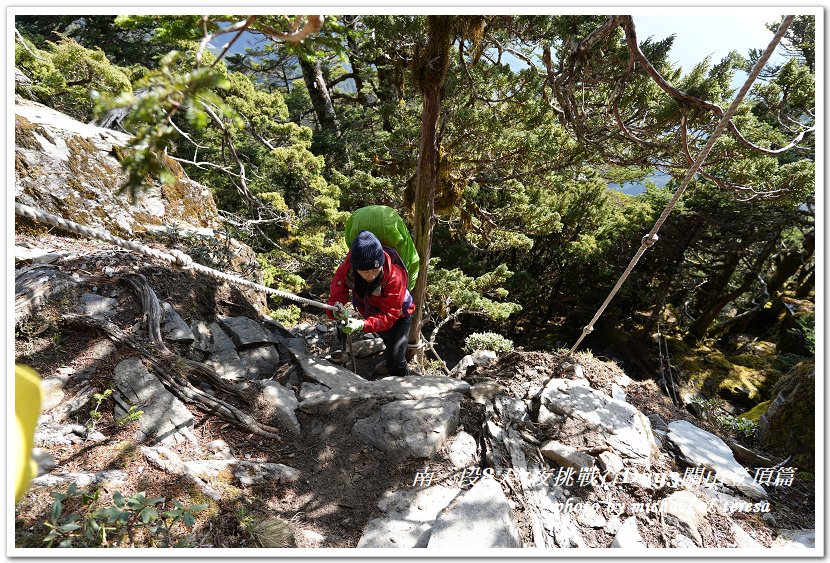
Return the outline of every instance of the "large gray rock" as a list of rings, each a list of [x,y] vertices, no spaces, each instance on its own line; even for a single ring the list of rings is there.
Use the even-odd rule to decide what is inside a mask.
[[[263,346],[239,350],[237,354],[240,360],[245,367],[246,375],[249,379],[264,379],[272,377],[280,363],[280,356],[275,345],[271,344]]]
[[[734,521],[730,519],[730,524],[735,540],[735,547],[745,549],[760,549],[765,547]]]
[[[447,456],[450,462],[454,467],[459,469],[478,466],[478,446],[474,437],[465,431],[459,431],[451,440],[447,446]]]
[[[615,548],[632,549],[639,550],[648,547],[638,530],[636,516],[631,516],[623,522],[617,531],[610,547]]]
[[[177,398],[167,391],[158,379],[147,370],[138,358],[127,358],[115,366],[113,377],[115,391],[113,395],[115,402],[114,415],[118,418],[125,416],[133,404],[144,413],[138,418],[138,430],[134,439],[142,442],[172,444],[187,440],[196,440],[191,430],[195,419],[188,409]]]
[[[440,513],[435,521],[427,547],[441,549],[521,548],[522,544],[517,527],[512,518],[510,505],[499,484],[493,479],[488,477],[481,479],[471,488],[458,496]]]
[[[682,533],[690,537],[698,547],[702,547],[701,528],[708,528],[707,515],[708,508],[706,503],[689,491],[678,491],[668,496],[660,507],[664,508],[666,523],[676,526]]]
[[[232,349],[216,350],[204,363],[215,370],[218,376],[229,381],[236,381],[243,380],[248,378],[248,371],[246,366],[240,358],[236,351]]]
[[[578,471],[584,469],[589,469],[594,466],[594,458],[590,455],[579,451],[571,447],[554,440],[551,440],[541,445],[540,450],[543,456],[552,460],[561,467],[571,467]]]
[[[161,326],[162,334],[167,340],[181,343],[185,345],[189,345],[193,343],[195,339],[194,335],[190,327],[167,301],[162,303],[164,315]]]
[[[780,550],[783,552],[789,550],[816,549],[816,534],[815,530],[800,530],[780,529],[776,538],[771,545],[772,549]]]
[[[212,345],[210,350],[211,352],[232,351],[236,351],[236,346],[231,338],[228,336],[219,323],[214,322],[209,325]]]
[[[31,480],[31,486],[36,487],[46,487],[65,490],[71,484],[75,483],[79,489],[83,489],[92,485],[99,485],[108,484],[113,485],[125,483],[128,477],[126,471],[116,470],[106,470],[98,472],[92,472],[84,473],[80,472],[64,473],[60,474],[48,473]]]
[[[62,403],[65,397],[64,387],[68,380],[68,376],[62,375],[58,375],[53,377],[44,377],[40,383],[42,393],[41,412],[48,412]]]
[[[290,347],[288,350],[290,354],[294,356],[295,360],[303,373],[304,377],[322,385],[330,389],[343,389],[348,391],[352,387],[357,388],[366,383],[368,381],[353,372],[342,367],[320,359],[298,348]]]
[[[337,377],[341,377],[335,386],[324,392],[307,395],[300,404],[300,409],[309,413],[329,412],[341,407],[349,407],[355,404],[372,400],[397,400],[420,399],[455,393],[467,393],[470,387],[466,382],[441,376],[431,376],[387,377],[380,380],[367,381],[353,374],[353,383],[343,384],[342,372],[352,373],[332,365],[332,371],[336,371]],[[318,377],[317,381],[326,384]]]
[[[704,467],[716,472],[719,481],[754,499],[766,498],[767,494],[763,487],[753,480],[745,468],[736,461],[730,448],[721,438],[697,427],[685,420],[669,422],[667,440],[673,445],[682,461],[691,467]]]
[[[191,327],[192,333],[194,336],[193,349],[203,352],[208,353],[212,351],[212,338],[210,326],[206,322],[197,320],[192,323]]]
[[[135,201],[125,204],[125,197],[112,187],[124,184],[125,177],[115,149],[125,147],[129,141],[129,135],[80,122],[44,105],[17,97],[15,101],[15,200],[94,228],[103,228],[119,236],[127,236],[151,226],[176,224],[183,229],[219,227],[217,209],[208,188],[188,179],[185,174],[178,174],[173,190],[155,183],[138,192]]]
[[[474,366],[486,366],[497,360],[497,355],[494,351],[486,350],[478,350],[473,353],[465,356],[455,365],[451,371],[452,376],[462,377],[467,374],[468,369]]]
[[[265,420],[275,419],[281,424],[296,434],[300,434],[300,424],[296,416],[296,411],[298,404],[297,398],[292,391],[288,390],[276,381],[267,380],[260,382],[261,389],[256,402],[261,414]]]
[[[541,401],[549,411],[566,418],[564,426],[565,434],[570,440],[569,445],[576,447],[606,447],[634,465],[646,468],[650,467],[653,436],[648,419],[637,409],[628,403],[617,400],[587,386],[583,382],[556,378],[550,380],[541,393]],[[560,433],[560,441],[565,441]]]
[[[372,356],[385,350],[385,344],[381,338],[375,338],[371,339],[364,339],[356,341],[352,344],[354,355],[361,358]]]
[[[427,546],[433,524],[439,512],[449,504],[460,492],[458,488],[436,485],[423,488],[406,489],[394,492],[385,492],[377,505],[383,513],[382,517],[374,518],[368,522],[356,547],[365,548],[422,548]]]
[[[270,333],[266,332],[260,324],[248,317],[241,316],[239,317],[229,317],[223,318],[218,321],[227,332],[238,349],[271,343],[275,343],[276,339]]]
[[[409,400],[395,401],[382,406],[378,412],[357,421],[351,431],[380,450],[411,458],[431,458],[457,426],[460,412],[460,397],[456,395],[445,397],[433,397],[420,400]]]

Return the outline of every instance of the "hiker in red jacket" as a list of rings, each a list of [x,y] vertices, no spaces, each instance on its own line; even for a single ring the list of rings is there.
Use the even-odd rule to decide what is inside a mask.
[[[337,269],[331,283],[328,304],[334,305],[347,303],[351,289],[353,306],[363,315],[363,320],[354,318],[346,319],[345,311],[336,313],[328,312],[329,317],[347,321],[340,329],[347,334],[357,331],[378,333],[385,345],[384,360],[374,368],[373,377],[396,376],[405,376],[407,372],[406,350],[411,323],[411,316],[415,309],[413,299],[407,288],[408,274],[398,253],[392,248],[383,246],[375,235],[368,230],[358,232],[344,261]]]

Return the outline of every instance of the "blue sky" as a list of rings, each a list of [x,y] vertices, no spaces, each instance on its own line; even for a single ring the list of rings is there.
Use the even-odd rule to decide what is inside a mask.
[[[697,14],[659,15],[634,15],[634,21],[640,41],[652,36],[656,41],[674,33],[675,39],[670,55],[670,60],[680,65],[685,73],[689,72],[695,65],[709,55],[713,64],[717,63],[732,50],[736,50],[745,57],[750,48],[765,49],[773,36],[773,32],[765,28],[764,22],[780,21],[783,11],[765,8],[743,9],[728,13],[710,12],[700,8]],[[737,72],[732,87],[738,89],[747,76],[742,72]],[[782,61],[780,45],[771,59],[773,63]]]

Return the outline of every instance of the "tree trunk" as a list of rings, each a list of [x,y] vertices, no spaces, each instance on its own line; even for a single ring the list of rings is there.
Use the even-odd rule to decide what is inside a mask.
[[[413,295],[416,306],[408,343],[414,346],[420,342],[423,310],[426,294],[433,230],[436,220],[434,213],[434,203],[438,177],[439,145],[438,132],[442,87],[446,77],[452,36],[453,16],[428,16],[428,38],[415,69],[416,80],[423,97],[423,110],[420,131],[419,156],[417,168],[413,216],[415,246],[420,258],[420,267]],[[424,357],[424,350],[409,348],[408,359],[421,363]]]
[[[792,248],[781,254],[775,262],[775,269],[767,284],[768,290],[771,295],[776,294],[787,281],[798,272],[804,263],[810,259],[814,251],[814,231],[805,234],[803,250]]]
[[[419,343],[423,311],[423,304],[425,299],[433,230],[436,221],[434,214],[434,201],[437,183],[438,158],[437,131],[440,112],[440,97],[438,87],[424,93],[422,121],[420,132],[420,140],[414,208],[414,242],[421,262],[413,295],[416,306],[408,343],[415,345]],[[418,358],[411,348],[410,359],[422,360],[423,351],[418,350]]]
[[[757,280],[757,276],[766,260],[772,252],[776,241],[772,239],[762,251],[751,271],[746,274],[742,283],[737,289],[725,294],[722,292],[727,288],[729,281],[734,273],[740,260],[740,255],[736,254],[731,258],[724,274],[720,279],[717,286],[709,292],[715,296],[699,318],[690,326],[690,335],[697,342],[703,338],[724,307],[747,292]]]
[[[322,73],[322,67],[318,58],[312,62],[303,56],[298,56],[299,63],[302,70],[305,83],[321,130],[337,137],[340,132],[340,125],[336,115],[331,97]]]

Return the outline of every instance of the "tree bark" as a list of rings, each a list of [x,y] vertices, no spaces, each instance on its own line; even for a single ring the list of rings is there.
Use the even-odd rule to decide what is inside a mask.
[[[438,132],[442,88],[447,72],[447,64],[452,37],[452,16],[428,16],[428,38],[420,57],[420,63],[416,71],[416,80],[423,97],[423,103],[413,216],[415,246],[420,258],[420,267],[413,295],[416,306],[409,336],[409,345],[414,346],[420,342],[424,303],[426,294],[433,229],[436,222],[434,211],[435,196],[438,178],[439,145]],[[424,357],[424,349],[408,348],[408,359],[421,363]]]
[[[690,326],[690,335],[697,342],[704,338],[710,327],[724,307],[747,292],[756,281],[758,275],[764,263],[772,252],[775,243],[774,239],[763,249],[751,271],[746,274],[742,283],[737,289],[725,294],[722,293],[727,287],[730,280],[735,271],[740,260],[740,255],[736,253],[729,261],[727,267],[716,288],[711,292],[715,297],[706,308],[701,316]]]
[[[417,345],[420,339],[423,311],[423,304],[425,300],[433,231],[436,220],[434,214],[434,202],[437,183],[438,157],[437,130],[440,112],[440,100],[439,89],[436,87],[424,92],[423,109],[420,133],[419,160],[418,162],[414,208],[414,241],[420,260],[420,267],[413,295],[416,307],[413,317],[409,339],[410,345]],[[420,362],[423,358],[423,351],[410,349],[409,358]]]
[[[328,132],[335,136],[339,136],[340,130],[340,124],[337,118],[332,100],[322,72],[322,67],[318,58],[312,61],[301,55],[298,59],[317,120],[322,131]]]
[[[811,231],[805,235],[803,250],[792,248],[781,254],[776,261],[776,267],[767,284],[768,290],[772,295],[776,294],[787,281],[798,272],[802,265],[812,257],[814,251],[815,231]]]

